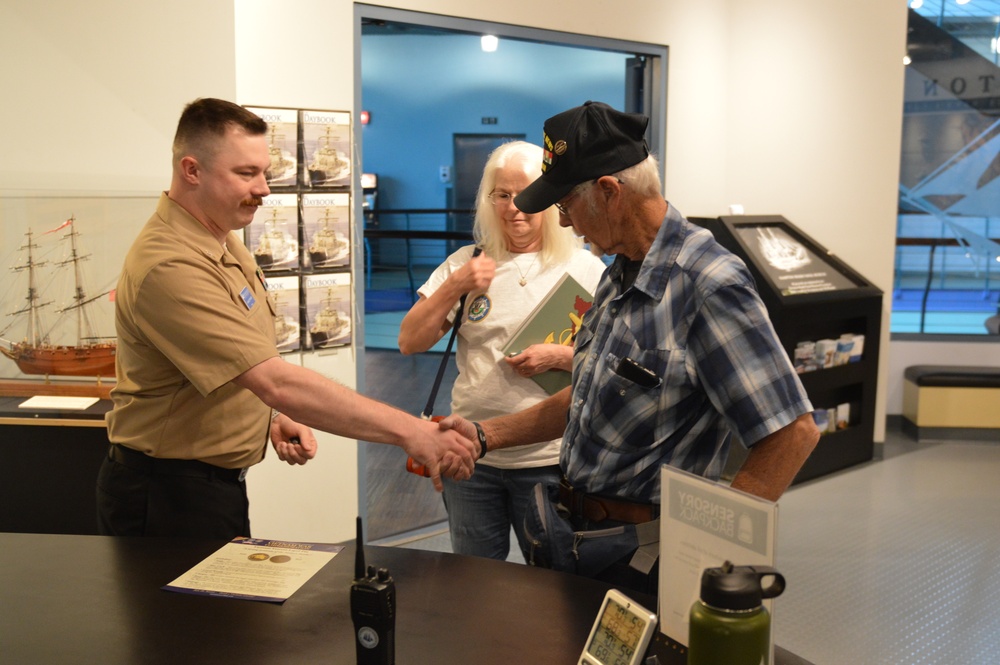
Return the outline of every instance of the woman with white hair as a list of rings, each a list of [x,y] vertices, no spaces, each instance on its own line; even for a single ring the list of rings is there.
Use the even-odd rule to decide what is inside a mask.
[[[549,396],[531,377],[547,370],[571,371],[573,347],[559,344],[534,344],[512,357],[505,357],[502,349],[520,325],[566,272],[592,294],[605,267],[569,229],[561,227],[555,207],[531,215],[516,209],[512,199],[541,174],[542,148],[520,140],[502,145],[491,154],[485,166],[476,202],[474,237],[483,254],[473,257],[474,246],[463,247],[447,258],[417,291],[419,298],[401,322],[399,346],[404,355],[426,351],[451,330],[462,294],[468,294],[458,334],[457,363],[459,374],[452,391],[452,412],[472,421],[518,412]],[[548,442],[490,452],[479,461],[470,481],[444,483],[444,500],[448,514],[452,545],[456,553],[506,560],[509,550],[509,535],[512,524],[526,560],[529,549],[522,532],[524,510],[532,487],[539,482],[558,482],[560,439]]]

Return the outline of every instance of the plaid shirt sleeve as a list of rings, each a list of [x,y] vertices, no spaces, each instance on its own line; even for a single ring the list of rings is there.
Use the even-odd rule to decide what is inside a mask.
[[[763,304],[755,292],[748,287],[735,285],[720,288],[705,299],[692,321],[688,339],[689,359],[699,382],[715,408],[742,442],[749,447],[766,436],[789,424],[803,413],[812,409],[799,379],[773,328]]]

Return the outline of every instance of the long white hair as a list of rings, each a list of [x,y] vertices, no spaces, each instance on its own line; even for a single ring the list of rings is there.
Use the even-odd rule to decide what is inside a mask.
[[[541,175],[542,150],[539,146],[523,141],[513,141],[501,145],[491,153],[485,165],[476,200],[473,232],[477,244],[481,246],[486,254],[496,259],[508,252],[507,238],[503,231],[501,218],[489,197],[495,188],[497,171],[509,165],[519,164],[532,181]],[[571,230],[560,226],[558,213],[554,206],[540,213],[543,217],[541,226],[542,242],[539,255],[541,264],[547,266],[567,262],[576,250],[582,247],[583,243]]]

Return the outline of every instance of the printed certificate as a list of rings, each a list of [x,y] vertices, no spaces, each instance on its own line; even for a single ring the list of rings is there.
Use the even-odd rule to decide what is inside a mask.
[[[217,596],[266,602],[281,603],[287,599],[343,549],[342,545],[281,541],[240,537],[235,539],[164,587],[163,590],[199,595]]]

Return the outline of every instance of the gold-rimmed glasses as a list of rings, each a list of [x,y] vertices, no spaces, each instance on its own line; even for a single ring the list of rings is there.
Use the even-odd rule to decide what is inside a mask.
[[[586,189],[590,186],[594,185],[600,178],[596,178],[580,186],[575,187],[563,200],[554,204],[555,207],[559,213],[567,218],[570,218],[568,207],[569,203],[578,196]],[[620,177],[614,176],[619,184],[624,184],[624,181]]]
[[[572,200],[576,198],[586,187],[592,185],[596,180],[588,182],[584,187],[577,186],[562,200],[554,204],[555,207],[560,214],[568,218],[570,217],[568,210],[568,206]]]
[[[504,207],[512,204],[515,194],[501,190],[493,190],[488,196],[492,204],[497,207]]]

